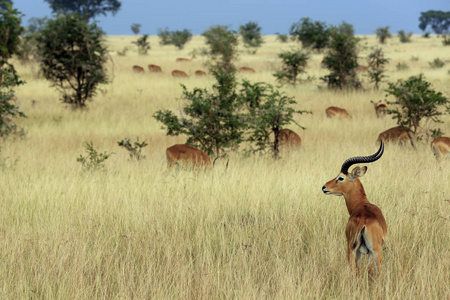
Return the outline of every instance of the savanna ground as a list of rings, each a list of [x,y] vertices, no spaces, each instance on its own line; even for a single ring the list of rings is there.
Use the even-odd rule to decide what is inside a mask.
[[[378,281],[369,287],[366,274],[354,277],[347,266],[344,231],[348,213],[342,198],[324,195],[321,190],[323,184],[338,174],[343,161],[351,156],[373,154],[377,149],[375,142],[379,133],[396,125],[392,118],[377,119],[370,100],[385,99],[384,85],[379,91],[372,90],[364,77],[366,92],[339,93],[318,88],[322,83],[318,78],[327,73],[319,67],[323,54],[313,53],[306,72],[316,79],[301,84],[295,88],[286,86],[281,89],[297,100],[299,109],[311,110],[314,114],[295,117],[297,122],[308,128],[303,131],[294,125],[289,127],[300,134],[303,148],[276,161],[268,157],[253,156],[246,158],[238,153],[231,153],[227,171],[224,160],[218,160],[211,172],[167,171],[165,149],[173,144],[185,142],[186,137],[168,137],[151,115],[157,110],[164,108],[179,111],[182,82],[190,88],[212,86],[213,78],[196,78],[193,74],[196,69],[206,70],[201,55],[189,63],[175,63],[177,57],[190,57],[193,50],[204,46],[202,37],[196,36],[181,52],[170,46],[161,47],[156,36],[150,38],[152,48],[147,56],[138,56],[131,43],[136,36],[111,36],[106,39],[111,51],[113,80],[88,106],[87,111],[73,111],[60,102],[59,95],[44,78],[35,78],[36,66],[15,64],[26,84],[17,89],[18,104],[29,117],[17,122],[27,130],[26,138],[2,143],[0,233],[0,293],[2,299],[121,299],[125,298],[148,299],[252,299],[371,298],[398,299],[450,299],[450,158],[438,166],[427,142],[420,143],[417,148],[388,145],[382,159],[370,165],[367,174],[361,180],[371,202],[380,206],[388,223],[388,237],[384,247],[383,271]],[[439,38],[414,36],[411,43],[403,44],[393,37],[383,48],[390,61],[386,71],[391,82],[423,73],[434,89],[450,97],[450,54]],[[237,65],[253,67],[257,74],[239,75],[254,82],[261,81],[275,84],[273,74],[278,65],[277,52],[294,47],[293,43],[281,44],[272,36],[266,36],[264,46],[253,56],[242,49]],[[116,153],[106,161],[105,171],[85,172],[76,158],[85,154],[85,141],[92,141],[96,150]],[[116,144],[125,137],[147,141],[149,145],[143,151],[147,158],[138,162],[129,160],[127,151]],[[352,120],[326,119],[325,108],[331,105],[343,107],[353,116]],[[432,69],[428,63],[437,57],[447,62],[443,69]],[[375,36],[363,36],[360,45],[369,47],[377,44]],[[176,79],[169,74],[174,69],[185,70],[190,78]],[[446,115],[439,127],[450,136],[450,117]],[[149,74],[147,64],[162,66],[163,74]],[[133,74],[131,65],[140,65],[146,69],[144,74]],[[360,64],[368,65],[364,58],[371,49],[362,48]],[[125,57],[116,54],[126,46],[132,47]],[[399,72],[396,65],[404,61],[410,68]]]

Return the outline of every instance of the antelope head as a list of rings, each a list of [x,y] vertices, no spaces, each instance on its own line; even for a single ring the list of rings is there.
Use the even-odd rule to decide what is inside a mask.
[[[369,156],[365,156],[353,157],[346,160],[343,164],[340,172],[338,176],[331,180],[326,183],[322,188],[323,192],[328,195],[344,196],[346,198],[350,197],[355,192],[361,193],[360,192],[364,193],[362,186],[358,178],[364,176],[367,170],[367,166],[360,167],[358,166],[354,168],[350,173],[348,171],[351,166],[355,164],[364,163],[369,163],[374,162],[379,159],[382,155],[384,151],[384,144],[381,142],[379,150],[374,154]],[[358,186],[362,188],[355,190],[353,189]]]

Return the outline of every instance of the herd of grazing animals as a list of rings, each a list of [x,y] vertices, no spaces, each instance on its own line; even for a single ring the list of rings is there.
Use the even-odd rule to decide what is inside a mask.
[[[348,171],[350,166],[361,163],[371,163],[376,161],[383,155],[385,143],[391,143],[406,144],[408,140],[408,134],[402,126],[398,126],[389,129],[379,134],[377,141],[380,149],[374,154],[369,156],[355,157],[350,158],[345,161],[338,176],[329,181],[322,187],[322,191],[327,195],[343,196],[350,216],[345,229],[347,244],[347,259],[352,271],[356,268],[359,272],[359,262],[362,254],[369,254],[369,280],[380,273],[382,262],[382,246],[387,234],[387,225],[381,209],[368,201],[364,188],[359,178],[365,175],[368,166],[361,167],[357,166],[350,172]],[[194,147],[183,144],[176,144],[166,149],[167,162],[169,169],[178,166],[191,169],[203,169],[208,170],[212,168],[211,161],[206,153]],[[450,153],[450,137],[439,137],[431,142],[431,148],[439,164]],[[299,148],[302,144],[300,136],[292,130],[285,128],[280,131],[280,143],[287,150],[293,150]],[[343,108],[332,106],[325,109],[327,118],[352,119],[351,115]],[[374,107],[377,118],[385,117],[388,107],[380,102],[371,101]],[[170,73],[175,77],[187,77],[186,72],[179,70],[174,70]],[[148,65],[149,72],[162,72],[161,67],[154,65]],[[239,72],[255,73],[254,69],[247,67],[240,67]],[[176,62],[191,62],[195,56],[190,59],[177,57]],[[206,72],[197,69],[195,76],[207,76]],[[144,69],[138,66],[133,66],[133,71],[143,73]],[[358,71],[366,71],[367,67],[362,66]]]

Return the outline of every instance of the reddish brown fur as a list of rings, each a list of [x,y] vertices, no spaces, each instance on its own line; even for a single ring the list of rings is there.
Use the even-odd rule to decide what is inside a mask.
[[[247,67],[241,67],[240,66],[239,71],[244,72],[251,73],[255,73],[255,70],[253,68]]]
[[[446,156],[450,153],[450,138],[448,137],[438,137],[431,142],[431,147],[434,154],[438,163],[442,162]]]
[[[178,58],[177,57],[176,62],[188,62],[192,61],[195,57],[195,55],[193,55],[191,59],[185,58]]]
[[[343,119],[351,119],[351,117],[345,109],[333,106],[326,108],[326,114],[328,118],[332,118],[337,117]]]
[[[195,70],[195,75],[198,76],[206,76],[207,75],[206,72],[205,72],[201,70],[197,70],[196,72]]]
[[[360,168],[356,166],[349,175],[341,173],[335,178],[329,181],[324,185],[323,190],[332,194],[340,196],[344,196],[347,208],[350,216],[346,227],[347,249],[347,259],[353,271],[358,266],[358,262],[357,249],[355,249],[356,241],[357,237],[365,225],[369,241],[372,245],[372,249],[375,255],[375,259],[377,263],[377,271],[380,273],[382,261],[382,244],[387,234],[387,227],[385,219],[379,207],[369,202],[365,193],[363,186],[358,178],[365,174],[367,167]],[[369,275],[372,279],[374,275],[374,263],[372,259],[369,266]],[[339,176],[344,177],[344,181],[336,180]]]
[[[149,71],[152,72],[158,72],[158,73],[162,72],[162,70],[160,66],[152,64],[149,64],[148,67]]]
[[[132,68],[134,72],[139,73],[144,73],[144,68],[137,65],[134,65]]]
[[[371,101],[371,102],[374,106],[375,111],[377,116],[377,118],[379,118],[385,115],[387,111],[387,106],[384,104],[380,104],[381,102],[381,100],[377,102]]]
[[[187,74],[183,71],[177,70],[173,70],[171,74],[173,75],[171,76],[178,77],[187,77]]]
[[[211,169],[211,162],[209,156],[204,152],[194,147],[188,145],[182,144],[177,144],[170,147],[166,149],[166,156],[169,169],[175,165],[180,165],[184,167],[193,168],[200,168]]]
[[[400,144],[404,144],[409,140],[408,135],[405,129],[401,126],[397,126],[389,129],[379,134],[377,141],[378,146],[382,140],[385,144],[391,142],[396,142]]]
[[[299,135],[293,131],[289,129],[285,128],[280,131],[280,138],[281,144],[287,148],[288,149],[294,149],[300,147],[301,147],[301,139]]]

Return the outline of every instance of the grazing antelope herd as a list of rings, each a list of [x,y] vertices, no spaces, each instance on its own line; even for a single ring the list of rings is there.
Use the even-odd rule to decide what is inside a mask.
[[[383,142],[387,144],[387,143],[396,142],[396,143],[401,145],[405,145],[409,138],[407,132],[403,126],[398,126],[389,129],[379,134],[377,141],[378,146],[379,145]]]
[[[359,271],[359,261],[362,254],[368,254],[371,259],[369,265],[369,278],[374,279],[374,269],[377,275],[381,271],[382,255],[382,246],[387,234],[387,227],[385,219],[379,207],[369,202],[362,184],[359,179],[367,173],[367,166],[362,167],[356,166],[349,174],[348,170],[352,165],[362,163],[371,163],[376,161],[383,155],[384,149],[384,145],[382,141],[379,150],[374,154],[369,156],[353,157],[346,160],[343,164],[340,172],[338,176],[329,181],[322,187],[322,191],[327,195],[343,196],[350,216],[345,229],[347,244],[347,258],[352,270],[356,267]]]
[[[144,68],[140,66],[136,65],[135,64],[132,68],[132,70],[136,73],[144,73]]]

